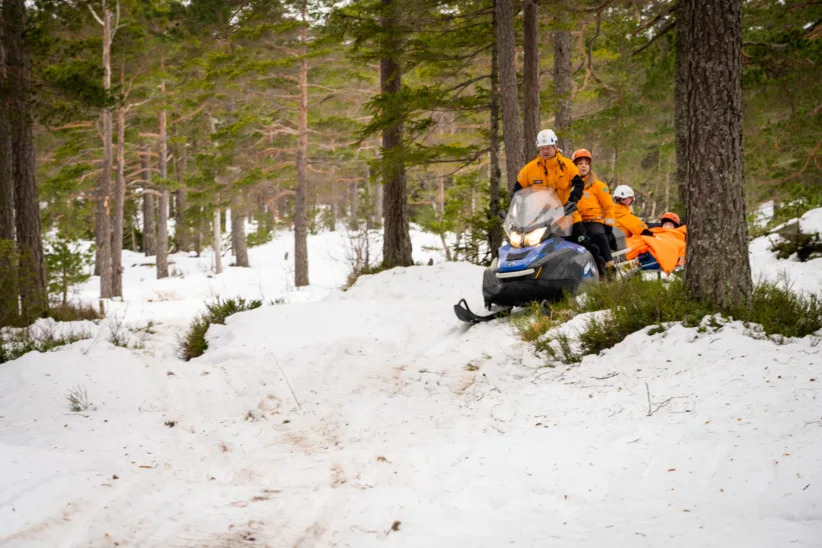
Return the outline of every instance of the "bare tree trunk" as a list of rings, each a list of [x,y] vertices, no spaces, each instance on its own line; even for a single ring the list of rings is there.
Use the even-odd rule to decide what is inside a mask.
[[[240,207],[235,199],[235,206],[231,211],[231,220],[232,242],[235,259],[235,266],[240,267],[249,267],[249,262],[246,238],[244,227],[245,227],[245,216],[241,214]]]
[[[112,295],[116,297],[123,297],[122,264],[122,259],[124,224],[125,186],[124,172],[125,156],[125,105],[119,104],[117,111],[117,163],[116,180],[114,192],[114,213],[112,221]],[[124,60],[121,67],[121,85],[124,85]]]
[[[559,147],[565,156],[570,157],[573,153],[572,130],[572,100],[571,59],[571,41],[570,32],[565,29],[554,31],[554,92],[558,100],[555,118],[555,128],[559,141]],[[568,15],[561,11],[558,19],[561,24],[567,24]]]
[[[495,0],[496,32],[499,69],[499,86],[502,106],[503,134],[505,149],[508,192],[512,192],[519,172],[526,162],[521,124],[519,100],[516,72],[516,49],[512,0]]]
[[[113,294],[111,235],[111,174],[113,153],[112,148],[112,109],[107,107],[103,112],[103,127],[104,155],[102,171],[98,181],[96,214],[95,218],[96,270],[100,277],[100,298],[111,298]],[[111,88],[111,70],[112,14],[109,8],[108,0],[102,0],[104,89],[108,95]]]
[[[490,195],[489,214],[492,222],[488,237],[492,258],[497,258],[499,254],[499,249],[502,243],[502,229],[499,222],[500,202],[500,181],[501,173],[499,165],[499,87],[498,52],[496,38],[494,38],[491,55],[491,79],[489,101],[490,127],[489,177]]]
[[[375,223],[379,226],[384,225],[384,185],[378,182],[375,186],[375,213],[374,217],[375,219]]]
[[[184,144],[180,146],[180,154],[175,159],[175,173],[177,181],[180,187],[175,193],[175,200],[176,204],[175,213],[175,245],[177,250],[187,252],[190,250],[191,229],[186,210],[187,206],[187,189],[182,186],[187,172],[187,156]]]
[[[11,130],[9,123],[10,110],[8,106],[9,99],[7,94],[5,81],[0,81],[0,120],[0,240],[14,241],[15,236],[14,187]],[[0,55],[0,79],[5,80],[4,68],[6,61]]]
[[[296,157],[297,179],[295,214],[295,287],[309,286],[307,235],[308,228],[307,215],[307,170],[308,96],[307,31],[307,25],[306,0],[301,3],[301,19],[302,25],[299,31],[302,57],[300,61],[299,84],[298,136]]]
[[[688,75],[687,95],[688,103],[688,134],[687,141],[688,177],[687,216],[689,229],[686,261],[685,284],[692,298],[714,303],[726,310],[751,303],[752,284],[745,213],[742,132],[742,45],[741,0],[690,0]]]
[[[540,90],[539,79],[540,75],[539,56],[539,29],[538,8],[535,0],[524,0],[524,58],[523,81],[524,110],[523,115],[524,125],[524,147],[526,160],[536,155],[535,145],[540,123]]]
[[[364,167],[364,179],[366,192],[366,196],[371,199],[371,206],[366,205],[365,216],[366,230],[372,230],[376,224],[376,209],[375,188],[371,180],[370,165],[366,160]]]
[[[354,182],[349,185],[350,196],[350,200],[349,229],[354,230],[358,229],[359,223],[358,211],[359,209],[359,186],[357,182]]]
[[[143,250],[146,256],[152,256],[156,254],[156,239],[155,204],[154,195],[148,192],[144,192],[143,197]],[[150,157],[147,147],[141,148],[141,167],[144,190],[150,190],[152,177],[150,163]]]
[[[687,204],[688,160],[687,156],[688,146],[688,67],[690,51],[690,45],[689,41],[691,8],[689,1],[678,1],[676,5],[675,22],[675,63],[674,102],[674,118],[676,169],[675,179],[677,186],[679,198],[683,205]]]
[[[393,114],[393,123],[382,131],[384,199],[385,216],[383,246],[383,263],[386,267],[405,266],[413,266],[412,247],[410,239],[407,200],[405,163],[403,145],[403,105],[398,104],[397,97],[402,87],[402,67],[399,61],[402,49],[402,45],[398,37],[397,29],[399,5],[396,0],[381,0],[383,9],[382,27],[387,34],[384,40],[383,56],[380,60],[380,79],[381,91],[389,103],[387,107]]]
[[[167,163],[168,153],[167,124],[167,112],[164,107],[159,113],[159,135],[158,144],[159,174],[163,185],[161,189],[158,206],[156,259],[157,279],[167,278],[169,274],[168,267],[168,226],[169,204],[169,191],[165,188],[168,177]],[[160,94],[165,98],[165,81],[161,81]],[[165,65],[161,59],[161,68]]]
[[[200,256],[202,249],[203,220],[203,212],[201,206],[197,211],[197,216],[194,223],[193,236],[193,247],[197,257],[201,257]]]
[[[220,208],[215,208],[213,215],[213,245],[215,257],[215,273],[218,274],[222,273],[221,251],[221,229]]]

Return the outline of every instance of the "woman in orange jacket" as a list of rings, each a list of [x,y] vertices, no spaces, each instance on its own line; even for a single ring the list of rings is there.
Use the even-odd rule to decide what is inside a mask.
[[[633,236],[646,235],[652,236],[653,234],[645,223],[634,214],[631,207],[634,201],[634,193],[631,187],[624,185],[620,185],[615,190],[613,197],[615,204],[615,214],[616,226],[620,228],[625,234],[629,238]]]
[[[615,217],[614,204],[607,185],[598,179],[595,173],[591,172],[592,158],[591,153],[585,149],[579,149],[573,153],[572,160],[576,166],[584,183],[583,195],[578,202],[578,210],[587,234],[598,247],[606,266],[611,266],[613,262],[609,242],[609,237],[615,224]]]

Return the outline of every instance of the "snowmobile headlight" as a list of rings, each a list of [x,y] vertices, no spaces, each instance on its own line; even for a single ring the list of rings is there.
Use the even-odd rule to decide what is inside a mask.
[[[522,243],[522,236],[519,232],[511,231],[509,235],[509,239],[512,246],[516,247],[520,247]]]
[[[534,246],[540,243],[541,240],[547,229],[546,227],[542,227],[532,231],[525,235],[524,241],[526,246]]]

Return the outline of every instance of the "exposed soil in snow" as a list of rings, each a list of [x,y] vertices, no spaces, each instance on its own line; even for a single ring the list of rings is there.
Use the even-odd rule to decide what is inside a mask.
[[[313,286],[301,291],[290,289],[286,238],[252,250],[252,269],[231,269],[218,277],[207,277],[206,261],[175,256],[179,277],[155,282],[144,257],[126,255],[125,303],[113,303],[100,335],[47,354],[29,354],[0,369],[0,546],[269,546],[273,547],[466,546],[819,546],[822,535],[822,344],[810,337],[781,344],[755,338],[738,322],[701,332],[676,325],[661,334],[636,333],[614,348],[573,367],[546,368],[505,320],[467,327],[454,318],[452,306],[461,297],[480,310],[481,267],[443,262],[435,250],[414,258],[439,264],[393,270],[362,278],[348,292],[337,291],[348,273],[342,236],[322,235],[311,239]],[[204,356],[186,364],[175,357],[175,339],[210,295],[287,300],[234,316],[208,332],[209,349]],[[106,341],[113,317],[141,341],[141,349],[117,348]],[[91,407],[71,414],[65,395],[78,384],[86,388]],[[755,241],[752,251],[755,271],[770,273],[787,260],[770,262]],[[820,279],[791,263],[791,272],[806,288],[818,290]],[[426,237],[433,249],[438,239],[417,234],[415,251]],[[149,321],[155,323],[147,335],[136,330]],[[91,298],[96,288],[90,283],[81,294]]]

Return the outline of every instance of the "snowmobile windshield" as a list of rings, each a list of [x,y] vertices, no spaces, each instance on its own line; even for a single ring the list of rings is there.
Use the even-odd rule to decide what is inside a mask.
[[[570,235],[573,222],[572,217],[564,215],[563,205],[554,189],[532,186],[519,191],[513,198],[506,218],[503,227],[512,245],[519,248],[522,244],[530,246],[552,235],[565,236]],[[533,243],[534,238],[525,238],[539,230],[539,239]]]

